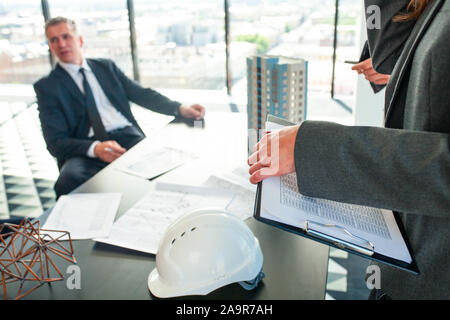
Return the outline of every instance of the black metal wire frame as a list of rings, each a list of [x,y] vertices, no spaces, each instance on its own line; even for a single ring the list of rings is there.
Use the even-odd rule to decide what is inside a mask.
[[[353,109],[347,104],[343,101],[339,99],[335,98],[335,77],[336,71],[337,49],[338,35],[339,13],[339,8],[340,0],[335,0],[335,13],[334,28],[333,51],[332,71],[331,94],[331,98],[347,111],[351,113],[353,112]]]
[[[134,1],[132,0],[127,0],[127,5],[129,21],[130,39],[131,54],[133,69],[134,80],[140,82],[140,77],[138,59],[137,50],[136,35],[135,22],[135,18]]]
[[[332,74],[331,93],[331,98],[334,98],[335,88],[335,72],[337,53],[337,36],[338,30],[339,10],[339,0],[335,0],[335,12],[334,29],[333,50]]]
[[[51,18],[50,11],[49,7],[48,0],[41,0],[41,6],[44,19],[45,22],[49,20]],[[55,60],[49,49],[49,61],[52,68],[55,64]]]
[[[232,77],[229,58],[230,54],[230,20],[229,7],[228,0],[224,0],[225,22],[225,35],[226,53],[225,51],[226,57],[226,67],[225,65],[226,71],[226,82],[227,94],[230,96],[232,92]]]

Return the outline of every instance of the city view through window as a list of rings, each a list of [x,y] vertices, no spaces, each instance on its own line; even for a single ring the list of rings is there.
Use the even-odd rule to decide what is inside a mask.
[[[40,1],[27,0],[23,1],[11,0],[2,0],[0,3],[0,83],[31,83],[48,73],[52,69],[49,63],[48,50],[44,33],[44,20]]]
[[[225,38],[225,13],[223,0],[134,0],[135,20],[140,80],[143,85],[158,88],[202,89],[221,90],[225,88],[226,69]],[[297,0],[230,0],[229,4],[230,22],[230,65],[234,94],[246,94],[246,57],[258,54],[280,55],[297,58],[303,58],[309,61],[308,90],[330,93],[332,77],[335,6],[334,0],[301,1]],[[50,71],[48,49],[44,32],[44,21],[40,1],[32,0],[1,0],[0,5],[0,83],[33,83]],[[64,0],[49,0],[51,17],[62,15],[72,18],[76,21],[85,40],[85,57],[104,57],[113,59],[128,76],[133,77],[128,14],[126,0],[79,0],[68,2]],[[348,0],[340,2],[335,87],[336,95],[353,96],[356,77],[343,62],[347,60],[356,60],[359,56],[359,20],[362,13],[360,2]]]

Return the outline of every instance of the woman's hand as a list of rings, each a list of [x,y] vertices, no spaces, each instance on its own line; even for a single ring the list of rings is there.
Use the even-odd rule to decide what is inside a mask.
[[[273,176],[279,176],[291,173],[295,171],[294,152],[296,138],[300,125],[287,127],[279,131],[271,133],[267,133],[254,147],[254,152],[248,159],[250,178],[251,183],[255,184],[266,178]]]
[[[385,74],[381,74],[375,71],[372,64],[372,60],[373,59],[369,58],[360,63],[356,64],[352,67],[352,70],[354,70],[358,72],[358,74],[364,74],[366,79],[370,82],[371,82],[377,85],[382,85],[387,84],[390,78],[390,75]]]

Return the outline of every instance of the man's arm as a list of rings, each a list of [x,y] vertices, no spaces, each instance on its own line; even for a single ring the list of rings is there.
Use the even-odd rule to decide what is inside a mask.
[[[44,138],[50,154],[60,160],[64,160],[76,156],[86,156],[88,150],[93,141],[86,139],[79,139],[70,137],[68,124],[66,118],[63,113],[61,108],[61,104],[58,100],[51,85],[46,81],[41,80],[34,85],[34,89],[36,93],[40,120]]]
[[[122,84],[129,100],[141,106],[156,112],[168,115],[181,115],[179,110],[181,103],[171,100],[165,96],[152,89],[143,87],[137,82],[127,77],[116,65],[113,61],[110,61],[112,68],[112,70],[118,78]]]
[[[129,100],[139,105],[156,112],[169,115],[180,116],[185,118],[198,120],[204,117],[205,112],[205,108],[197,103],[190,106],[185,106],[178,102],[174,101],[150,88],[145,88],[135,81],[128,78],[116,65],[113,61],[110,61],[113,70],[124,87],[126,93]]]

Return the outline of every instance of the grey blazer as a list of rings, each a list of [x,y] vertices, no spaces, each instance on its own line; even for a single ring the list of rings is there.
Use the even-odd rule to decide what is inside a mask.
[[[413,28],[398,59],[386,91],[385,118],[385,128],[345,126],[327,122],[306,121],[300,126],[295,145],[295,161],[299,190],[304,195],[344,202],[383,208],[399,212],[416,261],[421,273],[416,275],[385,265],[381,265],[381,289],[395,299],[450,299],[450,96],[450,0],[432,0]]]

